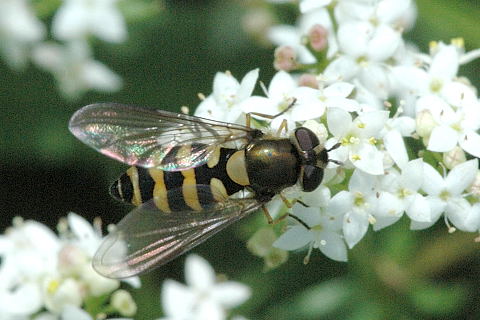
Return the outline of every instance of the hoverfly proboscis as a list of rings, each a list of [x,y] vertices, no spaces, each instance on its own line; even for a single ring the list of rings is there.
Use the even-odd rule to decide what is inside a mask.
[[[268,215],[265,204],[286,188],[298,184],[302,191],[310,192],[316,189],[322,181],[324,169],[329,161],[328,150],[323,147],[314,133],[305,127],[296,128],[288,139],[249,127],[251,114],[247,114],[247,125],[245,126],[165,111],[158,111],[112,103],[99,103],[86,106],[77,111],[70,120],[69,129],[80,140],[103,154],[131,166],[110,188],[111,195],[118,200],[131,203],[137,206],[118,223],[115,230],[108,235],[94,256],[93,267],[102,275],[112,278],[123,278],[137,275],[164,264],[197,245],[238,220],[261,208]]]

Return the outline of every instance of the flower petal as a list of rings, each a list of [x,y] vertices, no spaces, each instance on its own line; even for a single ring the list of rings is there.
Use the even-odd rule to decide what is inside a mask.
[[[427,193],[431,195],[438,195],[445,187],[445,182],[441,175],[429,164],[428,163],[424,163],[423,170],[424,177],[423,182],[422,189]]]
[[[297,225],[290,228],[284,233],[273,243],[273,247],[285,250],[294,250],[299,249],[305,246],[313,240],[313,236],[311,232],[303,226]]]
[[[461,194],[466,188],[472,184],[475,179],[478,168],[478,159],[473,159],[458,165],[451,170],[448,175],[445,181],[447,188],[451,194]]]
[[[476,157],[480,157],[480,136],[477,132],[473,131],[468,131],[459,139],[459,143],[462,149],[468,153]]]
[[[350,128],[352,124],[352,118],[350,114],[346,111],[342,109],[338,108],[329,108],[327,111],[327,122],[329,131],[336,137],[341,139],[347,133]]]
[[[354,247],[363,237],[367,233],[369,223],[366,214],[358,213],[353,211],[346,214],[344,218],[343,227],[343,231],[345,239],[350,249]]]
[[[437,152],[447,152],[451,150],[456,146],[458,139],[458,132],[448,126],[438,126],[433,129],[431,134],[427,148],[429,150]]]
[[[216,277],[214,269],[211,266],[205,259],[197,255],[193,254],[187,256],[185,263],[185,280],[188,285],[200,290],[207,290],[212,287],[215,283],[215,277]]]
[[[341,235],[335,232],[324,231],[319,234],[317,239],[317,243],[322,243],[318,247],[321,252],[326,256],[333,260],[345,262],[348,260],[347,253],[347,247]]]
[[[251,294],[250,288],[240,283],[231,281],[225,281],[227,282],[222,282],[216,285],[215,286],[212,291],[212,297],[217,301],[223,306],[227,308],[233,308],[243,303],[250,298]]]

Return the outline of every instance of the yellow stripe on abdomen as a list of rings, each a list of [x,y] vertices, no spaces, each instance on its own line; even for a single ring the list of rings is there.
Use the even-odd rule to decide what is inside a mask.
[[[168,203],[167,191],[164,180],[164,173],[162,170],[154,169],[149,169],[149,173],[155,183],[153,193],[153,199],[155,204],[157,208],[166,213],[172,213]]]
[[[196,185],[195,170],[193,169],[190,169],[181,171],[184,178],[182,188],[183,197],[185,202],[192,210],[197,211],[202,211],[203,209],[199,201],[197,189]]]
[[[142,204],[141,192],[140,191],[139,181],[137,168],[135,166],[131,166],[126,172],[129,177],[133,187],[133,191],[132,204],[136,205],[137,206],[141,204]]]

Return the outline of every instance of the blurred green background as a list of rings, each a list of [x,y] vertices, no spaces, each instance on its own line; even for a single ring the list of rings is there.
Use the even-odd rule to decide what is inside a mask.
[[[210,94],[215,72],[229,70],[239,79],[249,70],[260,67],[260,80],[268,83],[274,73],[272,48],[263,46],[241,31],[242,17],[250,1],[195,0],[187,1],[166,1],[160,13],[147,20],[138,19],[129,21],[129,40],[121,45],[112,45],[101,42],[95,43],[95,56],[124,78],[124,89],[113,95],[88,93],[78,101],[66,101],[60,96],[50,75],[31,67],[20,73],[11,70],[0,61],[0,231],[9,226],[14,215],[34,219],[54,227],[60,218],[72,210],[90,220],[99,215],[107,223],[116,222],[131,209],[110,199],[107,188],[127,167],[97,153],[74,139],[67,129],[68,120],[74,111],[91,102],[110,101],[178,111],[182,104],[194,108],[199,102],[197,93]],[[349,263],[339,263],[329,260],[315,250],[309,265],[302,265],[304,253],[292,253],[287,263],[272,271],[263,272],[263,261],[247,251],[245,242],[265,222],[262,215],[254,215],[221,233],[193,250],[210,261],[216,271],[250,286],[254,292],[252,298],[236,311],[251,319],[480,319],[480,244],[473,242],[475,235],[458,232],[449,235],[443,223],[429,230],[418,232],[409,231],[406,219],[380,232],[370,232],[349,254]],[[446,42],[455,37],[464,37],[467,50],[480,47],[480,4],[478,0],[418,0],[418,17],[415,29],[406,36],[426,52],[430,40],[442,40]],[[165,277],[183,282],[183,256],[157,271],[142,277],[144,287],[134,292],[139,308],[138,319],[152,319],[161,315],[160,288]],[[461,68],[460,73],[470,79],[476,87],[480,87],[480,60]]]

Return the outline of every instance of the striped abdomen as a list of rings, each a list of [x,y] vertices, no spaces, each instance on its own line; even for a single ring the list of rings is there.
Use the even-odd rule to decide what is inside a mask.
[[[165,171],[153,168],[147,169],[139,167],[131,167],[116,181],[111,185],[110,192],[115,199],[139,205],[153,199],[157,207],[164,212],[172,212],[190,210],[200,211],[225,198],[243,189],[249,182],[244,171],[244,150],[229,149],[219,147],[215,155],[205,164],[194,168],[178,171]]]

